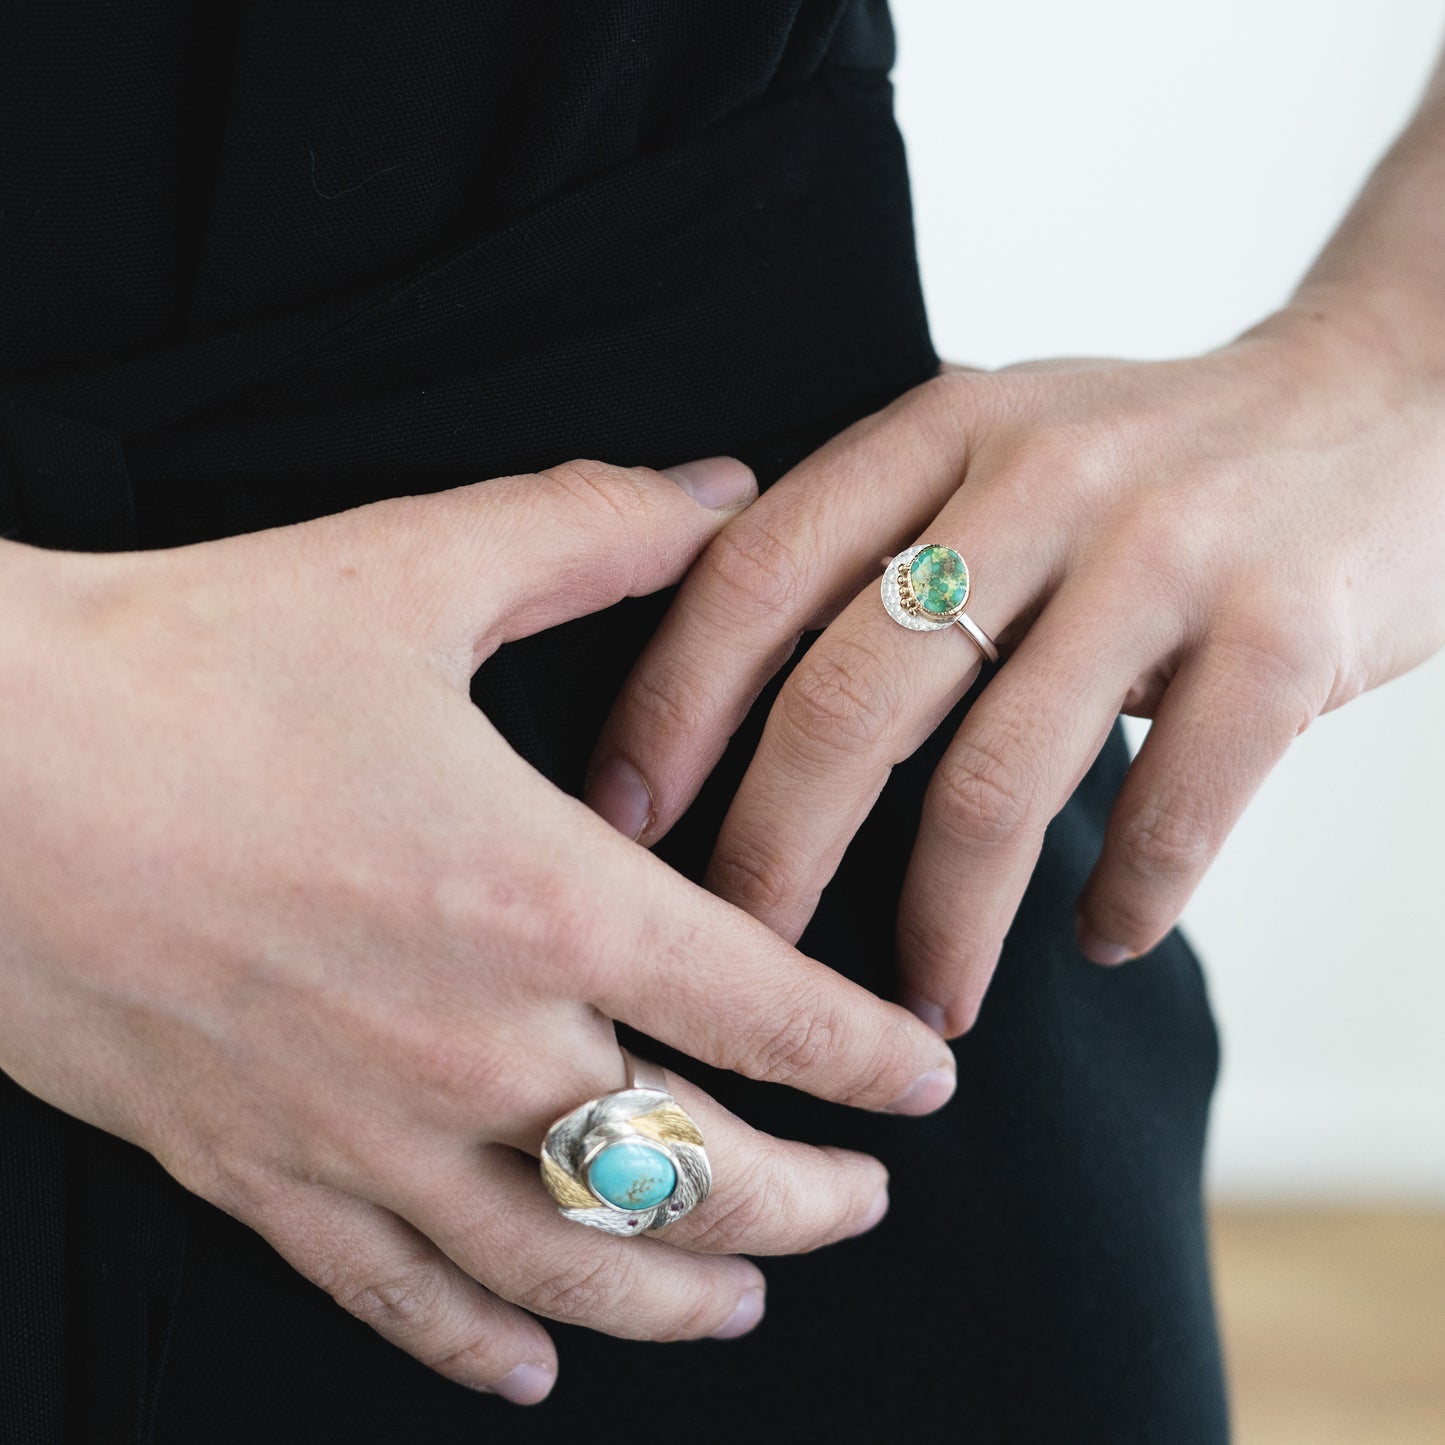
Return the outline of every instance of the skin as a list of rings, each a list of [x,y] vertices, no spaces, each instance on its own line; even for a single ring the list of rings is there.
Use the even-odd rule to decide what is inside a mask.
[[[1445,80],[1438,69],[1421,107],[1289,304],[1230,344],[1200,357],[1156,363],[1066,359],[984,371],[954,365],[834,438],[726,527],[693,569],[616,705],[595,753],[592,803],[628,835],[653,843],[686,808],[751,702],[808,630],[823,629],[782,688],[715,848],[707,884],[790,941],[798,937],[893,766],[916,751],[975,681],[982,661],[962,631],[910,634],[887,617],[877,591],[883,561],[912,543],[945,542],[966,556],[976,584],[968,612],[1004,650],[932,778],[898,913],[897,950],[904,1002],[947,1037],[972,1028],[1048,826],[1092,762],[1120,712],[1154,720],[1112,811],[1101,856],[1077,904],[1080,950],[1110,966],[1144,954],[1168,932],[1248,801],[1285,749],[1315,718],[1416,665],[1445,645]]]
[[[305,525],[168,551],[89,557],[0,543],[0,969],[0,1067],[43,1100],[146,1148],[182,1183],[259,1231],[299,1270],[395,1343],[453,1380],[527,1404],[550,1390],[558,1363],[540,1316],[647,1340],[744,1334],[763,1313],[763,1273],[742,1257],[807,1250],[871,1228],[887,1207],[885,1170],[869,1156],[766,1137],[680,1079],[669,1082],[703,1130],[717,1179],[711,1199],[662,1237],[620,1240],[560,1219],[534,1162],[547,1125],[582,1100],[625,1084],[612,1020],[622,1019],[706,1062],[867,1109],[927,1113],[953,1092],[950,1050],[913,1016],[806,958],[745,913],[684,879],[523,764],[468,699],[471,674],[499,644],[671,583],[757,490],[746,466],[716,458],[662,473],[583,461],[428,497],[394,500]],[[519,543],[542,534],[565,551],[566,589],[511,562]]]

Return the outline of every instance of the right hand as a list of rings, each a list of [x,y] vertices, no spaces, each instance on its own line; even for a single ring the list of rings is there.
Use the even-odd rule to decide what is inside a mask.
[[[865,1155],[781,1141],[752,1130],[694,1087],[668,1080],[704,1131],[716,1178],[710,1200],[659,1238],[617,1239],[561,1219],[532,1162],[549,1122],[584,1099],[624,1085],[612,1019],[620,1019],[704,1062],[864,1108],[928,1113],[952,1093],[953,1059],[942,1039],[910,1015],[799,954],[755,920],[681,877],[523,763],[468,699],[472,672],[500,644],[671,583],[756,489],[741,463],[693,464],[691,490],[651,470],[580,461],[540,473],[382,503],[295,527],[160,552],[96,556],[0,546],[0,1068],[45,1101],[147,1149],[183,1184],[262,1233],[294,1266],[388,1338],[451,1379],[525,1403],[543,1398],[556,1375],[555,1348],[534,1314],[647,1340],[743,1334],[762,1313],[762,1274],[739,1255],[803,1251],[862,1231],[887,1208],[883,1166]]]

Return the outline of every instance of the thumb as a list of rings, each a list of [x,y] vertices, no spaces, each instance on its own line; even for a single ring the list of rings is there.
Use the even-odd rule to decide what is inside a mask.
[[[423,558],[433,605],[426,607],[428,642],[448,650],[468,648],[476,666],[499,645],[677,582],[713,537],[758,494],[751,468],[731,457],[711,457],[658,470],[578,459],[531,474],[498,478],[430,496],[405,499],[412,524],[424,532]]]

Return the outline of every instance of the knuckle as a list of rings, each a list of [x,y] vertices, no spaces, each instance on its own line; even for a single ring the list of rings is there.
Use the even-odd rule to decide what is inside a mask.
[[[884,662],[872,648],[855,640],[838,638],[814,647],[804,658],[779,695],[780,718],[791,734],[813,748],[858,752],[877,746],[887,734],[894,713],[881,680],[887,674]]]
[[[579,458],[554,465],[540,474],[569,498],[591,508],[609,513],[625,523],[633,523],[647,507],[647,496],[638,472],[593,459]]]
[[[615,1253],[605,1252],[590,1257],[571,1260],[564,1266],[529,1283],[516,1298],[516,1302],[534,1313],[562,1321],[577,1321],[592,1318],[621,1302],[631,1285],[629,1265]]]
[[[1205,574],[1213,576],[1210,566],[1215,546],[1215,530],[1207,524],[1205,511],[1192,503],[1193,488],[1186,482],[1177,482],[1172,488],[1130,493],[1119,525],[1126,562],[1131,572],[1143,572],[1168,592],[1179,592]]]
[[[196,1132],[184,1145],[151,1150],[165,1169],[182,1187],[233,1217],[248,1219],[262,1215],[284,1191],[278,1180],[259,1161],[229,1147],[220,1138],[207,1138]]]
[[[682,738],[696,737],[704,730],[709,720],[705,689],[693,668],[677,659],[667,660],[656,658],[643,665],[632,679],[630,703],[644,731],[654,735]]]
[[[1247,619],[1230,621],[1219,638],[1247,685],[1247,690],[1282,706],[1295,720],[1294,732],[1302,732],[1324,707],[1334,674],[1319,639],[1329,634],[1329,619],[1316,620],[1308,607],[1297,601],[1260,601],[1252,605]]]
[[[1202,871],[1209,859],[1211,848],[1208,830],[1197,809],[1179,794],[1151,798],[1125,822],[1119,841],[1129,867],[1134,873],[1154,875],[1189,876]]]
[[[186,1190],[232,1213],[229,1200],[232,1189],[212,1149],[188,1140],[183,1146],[168,1146],[152,1145],[151,1151],[169,1174]]]
[[[548,970],[557,970],[570,982],[575,979],[577,966],[599,948],[603,931],[599,924],[606,914],[589,910],[583,891],[561,878],[550,881],[543,896],[534,898],[518,940],[523,946],[529,967],[538,969],[543,977]]]
[[[789,904],[796,895],[796,881],[794,870],[787,866],[775,850],[752,841],[726,840],[720,843],[709,865],[709,886],[723,897],[756,916],[771,916]]]
[[[546,867],[527,866],[515,858],[507,860],[512,868],[482,877],[464,871],[450,878],[444,890],[433,888],[427,901],[436,911],[446,933],[464,948],[482,956],[504,956],[518,961],[528,986],[540,990],[575,990],[587,980],[578,975],[605,953],[604,936],[609,930],[609,911],[593,907],[588,881],[571,870],[559,870],[549,858]]]
[[[1027,440],[1014,448],[988,476],[987,485],[990,494],[1014,504],[1037,508],[1041,496],[1052,496],[1062,491],[1079,492],[1088,491],[1096,469],[1090,458],[1091,439],[1076,428],[1059,424],[1049,429],[1034,427],[1027,432]]]
[[[384,1335],[413,1337],[430,1333],[444,1325],[446,1319],[448,1286],[443,1272],[431,1264],[418,1262],[362,1285],[347,1282],[328,1289],[335,1301],[353,1315]]]
[[[440,1102],[444,1118],[452,1118],[458,1109],[466,1117],[476,1118],[480,1102],[505,1098],[514,1070],[512,1062],[475,1031],[457,1032],[428,1030],[411,1045],[412,1073],[427,1098]]]
[[[937,375],[902,395],[891,405],[908,411],[915,424],[923,426],[943,444],[948,444],[965,432],[999,416],[1007,409],[1012,392],[1011,379],[1007,375],[944,361]]]
[[[728,1253],[752,1253],[760,1247],[760,1235],[776,1233],[779,1226],[791,1223],[789,1193],[775,1169],[765,1164],[755,1163],[735,1172],[725,1197],[711,1196],[689,1247],[707,1252]]]
[[[758,1039],[755,1046],[754,1061],[760,1078],[774,1083],[812,1075],[834,1058],[839,1044],[839,1028],[830,1008],[811,991],[806,995],[779,1005],[778,1013],[780,1021]]]
[[[1033,811],[1032,785],[1017,757],[1018,748],[1005,739],[966,730],[959,734],[935,773],[937,800],[948,827],[972,841],[987,844],[1003,844],[1031,823]]]
[[[700,565],[704,580],[722,592],[729,607],[741,608],[749,615],[794,615],[803,601],[806,584],[803,556],[807,554],[806,517],[790,517],[787,528],[753,511],[724,531],[706,551]]]

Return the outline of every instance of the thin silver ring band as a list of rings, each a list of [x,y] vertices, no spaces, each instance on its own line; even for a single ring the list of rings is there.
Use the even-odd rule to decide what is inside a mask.
[[[990,664],[997,663],[999,659],[999,653],[997,647],[987,635],[965,612],[952,619],[967,635]]]
[[[639,1058],[623,1047],[619,1046],[623,1058],[625,1073],[625,1087],[635,1089],[649,1089],[664,1093],[669,1092],[665,1075],[662,1069],[651,1061]]]

